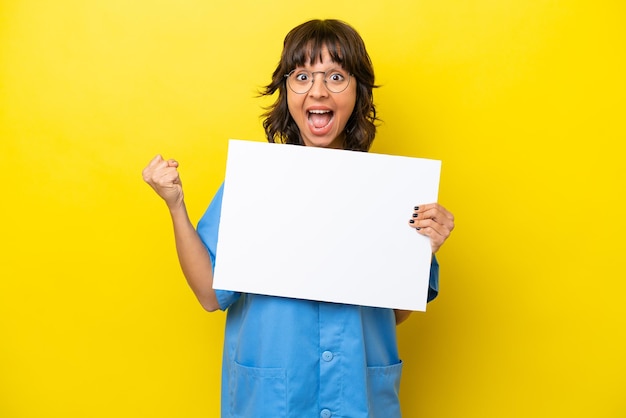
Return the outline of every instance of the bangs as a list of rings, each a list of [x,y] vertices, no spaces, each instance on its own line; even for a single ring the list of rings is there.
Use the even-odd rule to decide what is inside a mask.
[[[343,25],[338,22],[326,20],[327,21],[318,21],[295,28],[285,39],[282,61],[283,69],[287,72],[299,66],[312,65],[322,61],[322,52],[326,48],[332,61],[339,64],[346,70],[352,72],[358,64],[358,42],[355,43],[355,36]]]
[[[300,66],[313,65],[319,62],[322,62],[324,49],[326,49],[332,61],[339,64],[344,65],[344,59],[345,53],[341,50],[341,46],[338,44],[337,40],[333,41],[324,39],[315,39],[307,41],[304,45],[295,46],[291,57],[286,57],[288,62],[287,63],[289,66],[294,68]]]

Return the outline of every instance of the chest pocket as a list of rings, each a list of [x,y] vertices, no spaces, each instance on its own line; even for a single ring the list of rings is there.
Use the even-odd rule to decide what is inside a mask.
[[[286,374],[283,368],[261,368],[244,366],[232,361],[230,372],[229,398],[231,399],[230,416],[234,418],[274,418],[287,416],[286,381]]]
[[[401,413],[399,403],[399,389],[402,367],[402,362],[390,366],[376,367],[367,367],[369,415],[369,418],[401,418]]]

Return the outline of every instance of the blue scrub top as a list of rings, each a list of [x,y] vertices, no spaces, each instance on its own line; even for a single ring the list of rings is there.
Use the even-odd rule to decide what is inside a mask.
[[[399,401],[399,386],[402,366],[397,347],[395,317],[393,309],[357,306],[216,290],[220,308],[227,311],[222,370],[221,414],[222,418],[301,418],[305,417],[338,418],[395,418],[401,416]],[[209,252],[214,266],[221,209],[223,184],[198,225],[198,232]],[[438,290],[438,263],[433,256],[430,279],[429,301],[436,297]]]

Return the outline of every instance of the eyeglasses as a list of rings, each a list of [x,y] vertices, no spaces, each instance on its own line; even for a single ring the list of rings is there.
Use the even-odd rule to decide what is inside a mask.
[[[340,93],[347,89],[352,75],[342,70],[336,69],[332,69],[324,72],[320,71],[312,72],[296,69],[283,76],[287,79],[287,84],[292,91],[297,94],[306,94],[312,87],[315,80],[315,74],[323,74],[323,78],[324,84],[328,90],[333,93]]]

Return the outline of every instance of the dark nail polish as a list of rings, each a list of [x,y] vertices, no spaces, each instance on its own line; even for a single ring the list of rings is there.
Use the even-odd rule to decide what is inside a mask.
[[[410,222],[408,223],[412,223],[416,222],[412,219],[408,221]]]
[[[419,206],[415,206],[414,209],[415,210],[419,210]]]
[[[416,230],[421,230],[421,227],[417,227]]]
[[[414,213],[412,216],[414,218],[415,218],[419,215]]]

